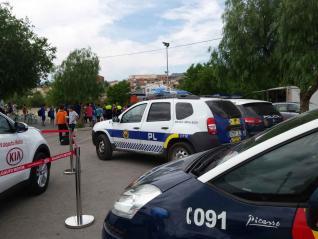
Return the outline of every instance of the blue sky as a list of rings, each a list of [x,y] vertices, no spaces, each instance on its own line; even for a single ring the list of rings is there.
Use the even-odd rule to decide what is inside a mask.
[[[224,9],[224,0],[163,0],[159,1],[153,0],[72,0],[9,0],[15,14],[19,17],[28,17],[35,26],[35,30],[39,35],[47,37],[52,44],[58,48],[56,64],[59,64],[74,48],[90,47],[100,57],[101,73],[108,81],[124,79],[133,74],[162,74],[165,70],[165,51],[138,55],[109,58],[107,56],[133,52],[163,48],[162,41],[168,41],[173,46],[217,38],[222,35],[222,21],[221,17]],[[169,49],[170,72],[183,72],[193,63],[204,62],[209,58],[208,47],[216,47],[219,41],[215,41],[183,48]]]

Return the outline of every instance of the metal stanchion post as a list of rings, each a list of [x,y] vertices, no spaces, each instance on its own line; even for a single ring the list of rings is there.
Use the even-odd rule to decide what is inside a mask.
[[[75,171],[73,163],[73,155],[74,154],[70,155],[70,168],[65,170],[64,173],[64,174],[69,175],[75,174]],[[70,130],[69,135],[69,141],[70,147],[70,151],[73,152],[73,131]]]
[[[75,176],[76,182],[76,209],[77,213],[76,216],[72,216],[66,219],[65,222],[66,227],[71,228],[77,229],[89,226],[90,225],[94,222],[94,216],[88,215],[82,215],[82,211],[81,190],[81,179],[80,175],[81,171],[80,160],[80,148],[76,146],[76,172]]]

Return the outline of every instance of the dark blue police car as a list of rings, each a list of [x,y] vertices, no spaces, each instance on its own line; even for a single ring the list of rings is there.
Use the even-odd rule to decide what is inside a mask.
[[[115,203],[113,209],[107,216],[104,223],[102,235],[103,239],[142,238],[204,238],[223,239],[228,238],[243,239],[311,239],[318,238],[318,109],[301,115],[267,130],[261,134],[247,140],[238,145],[224,145],[206,152],[201,153],[158,167],[147,173],[131,184]]]

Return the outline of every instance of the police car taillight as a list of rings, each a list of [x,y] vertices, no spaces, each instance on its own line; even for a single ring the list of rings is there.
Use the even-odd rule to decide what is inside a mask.
[[[248,117],[244,118],[244,120],[246,124],[257,125],[262,124],[262,120],[259,118]]]
[[[207,121],[207,125],[208,133],[212,135],[216,135],[217,133],[216,123],[214,118],[208,118]]]

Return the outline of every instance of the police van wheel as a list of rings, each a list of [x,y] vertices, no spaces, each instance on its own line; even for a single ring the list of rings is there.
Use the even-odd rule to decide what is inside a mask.
[[[33,195],[38,195],[44,193],[48,187],[50,174],[50,164],[44,164],[37,167],[34,167],[31,169],[29,181],[29,192]],[[47,156],[46,154],[42,152],[38,152],[35,156],[33,162],[38,161],[38,160],[46,158]]]
[[[99,135],[96,141],[96,151],[99,158],[99,159],[104,160],[111,160],[112,156],[112,149],[111,145],[107,136],[103,134],[102,134],[100,135]]]
[[[169,161],[173,161],[176,160],[181,159],[190,155],[194,153],[194,151],[192,147],[189,143],[183,142],[179,142],[174,144],[169,148],[168,153],[168,159]]]

